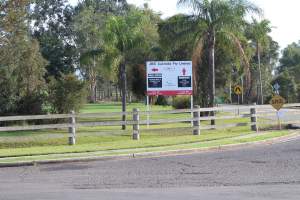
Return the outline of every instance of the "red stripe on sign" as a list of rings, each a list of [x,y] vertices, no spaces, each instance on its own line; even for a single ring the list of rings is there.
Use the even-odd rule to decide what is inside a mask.
[[[147,91],[147,95],[150,96],[155,96],[160,95],[165,96],[169,96],[184,95],[192,95],[193,93],[193,91],[191,90],[182,90],[180,91]]]

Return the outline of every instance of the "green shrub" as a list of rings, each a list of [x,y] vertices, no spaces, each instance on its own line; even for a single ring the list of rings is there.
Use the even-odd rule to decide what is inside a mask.
[[[22,115],[31,115],[44,114],[45,112],[43,108],[44,108],[44,104],[47,98],[47,94],[42,92],[38,92],[30,94],[24,96],[18,101],[17,105],[17,109],[16,113]]]
[[[53,78],[51,80],[49,84],[49,101],[51,108],[52,112],[57,113],[68,113],[72,110],[78,112],[81,107],[83,106],[86,101],[87,95],[87,91],[85,83],[81,80],[79,80],[75,75],[69,74],[71,75],[65,75],[61,77],[61,78],[57,80]]]
[[[172,105],[175,109],[183,109],[190,108],[190,96],[177,96],[173,98],[173,102]]]
[[[156,100],[155,105],[158,105],[167,106],[168,104],[167,98],[163,96],[158,96]]]

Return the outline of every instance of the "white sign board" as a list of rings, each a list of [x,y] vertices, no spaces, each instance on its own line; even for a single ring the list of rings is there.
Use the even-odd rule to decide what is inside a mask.
[[[193,91],[192,63],[192,61],[152,61],[147,63],[147,96],[162,95],[168,96],[181,95],[192,95]]]

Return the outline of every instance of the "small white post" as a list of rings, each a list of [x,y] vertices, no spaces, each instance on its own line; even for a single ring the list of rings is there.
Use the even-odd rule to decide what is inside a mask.
[[[199,120],[200,116],[200,106],[196,105],[195,107],[194,105],[193,119],[194,117],[193,122],[193,135],[200,135],[200,118]]]
[[[257,119],[256,112],[257,114],[256,107],[256,103],[254,103],[252,108],[250,110],[250,114],[251,126],[251,130],[254,131],[258,132]]]
[[[132,136],[133,140],[138,140],[140,139],[139,128],[139,109],[135,108],[133,110],[133,134]]]
[[[279,130],[282,130],[281,122],[280,118],[279,111],[276,111],[277,119],[278,126]]]
[[[70,126],[69,129],[69,145],[75,145],[76,143],[76,132],[75,123],[76,125],[75,116],[75,112],[73,111],[72,110],[70,114],[72,115],[69,119]]]

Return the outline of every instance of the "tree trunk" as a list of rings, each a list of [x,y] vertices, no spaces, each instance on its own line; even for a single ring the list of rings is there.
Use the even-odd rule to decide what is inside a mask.
[[[230,103],[231,105],[232,103],[232,82],[230,81],[229,89]]]
[[[115,101],[118,102],[119,101],[118,94],[118,87],[119,87],[116,83],[115,89],[115,93],[116,97],[115,95]]]
[[[107,93],[106,97],[109,101],[110,99],[110,83],[108,80],[107,85]]]
[[[97,83],[95,80],[94,94],[94,103],[98,102],[97,101]]]
[[[242,75],[241,80],[241,84],[242,88],[241,99],[242,102],[240,103],[244,104],[244,78]]]
[[[93,103],[97,102],[96,101],[96,80],[92,79],[90,81],[90,93],[91,91],[90,97],[90,101]]]
[[[127,87],[126,72],[126,66],[125,62],[122,62],[121,65],[121,69],[122,85],[122,112],[126,112],[126,98],[127,94],[126,96]],[[122,122],[126,123],[126,114],[124,114],[126,113],[122,114]],[[122,126],[122,130],[125,130],[126,129],[126,125],[124,123]]]
[[[264,102],[263,93],[262,77],[261,68],[261,60],[260,55],[259,44],[257,41],[257,54],[258,62],[259,74],[260,90],[260,102],[262,106]]]
[[[95,56],[93,56],[93,67],[89,69],[90,87],[91,87],[90,90],[91,94],[90,98],[91,102],[95,103],[96,101],[96,86],[97,82],[95,72],[96,65]]]
[[[210,107],[214,107],[215,105],[215,43],[216,41],[215,36],[215,32],[214,30],[210,31],[208,38],[209,36],[209,105]],[[211,125],[215,125],[215,120],[211,120]],[[213,111],[211,111],[211,116],[215,116],[215,112]]]

